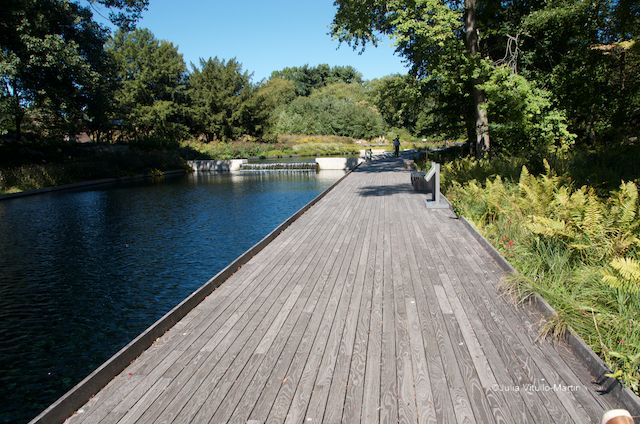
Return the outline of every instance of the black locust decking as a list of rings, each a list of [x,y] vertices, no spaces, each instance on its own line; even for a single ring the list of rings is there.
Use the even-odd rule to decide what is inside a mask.
[[[506,301],[498,290],[501,270],[463,224],[448,210],[426,209],[423,194],[414,193],[399,161],[383,160],[359,167],[223,284],[70,418],[68,423],[225,423],[320,423],[417,423],[429,422],[458,423],[597,423],[607,404],[595,391],[585,368],[566,347],[537,340],[537,316]]]

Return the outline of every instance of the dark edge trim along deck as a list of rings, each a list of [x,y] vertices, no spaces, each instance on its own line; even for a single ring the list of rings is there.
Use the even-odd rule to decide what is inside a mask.
[[[60,398],[41,413],[30,421],[29,424],[44,423],[62,423],[87,402],[132,362],[151,346],[155,341],[170,329],[246,263],[257,254],[304,213],[324,197],[361,164],[358,164],[337,181],[301,208],[262,239],[157,321]]]
[[[80,182],[48,187],[39,189],[1,195],[0,196],[0,201],[19,198],[48,193],[62,191],[71,191],[81,189],[98,187],[112,185],[112,184],[133,182],[149,180],[154,178],[177,175],[183,175],[189,172],[188,170],[170,170],[157,175],[146,174],[131,176],[107,178]]]
[[[604,362],[584,341],[572,328],[568,327],[565,333],[565,340],[573,352],[586,366],[589,371],[604,389],[606,394],[611,396],[628,410],[632,416],[640,416],[640,398],[628,388],[624,387],[619,381],[604,375],[612,372]],[[518,272],[485,237],[481,235],[477,228],[464,217],[456,213],[456,215],[473,236],[504,271],[510,274],[515,274]],[[545,319],[556,317],[557,313],[550,304],[535,292],[527,299],[528,303],[534,306],[536,310],[542,314]]]

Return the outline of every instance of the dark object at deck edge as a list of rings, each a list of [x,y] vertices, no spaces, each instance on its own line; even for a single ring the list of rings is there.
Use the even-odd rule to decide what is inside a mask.
[[[580,336],[576,334],[572,328],[568,327],[565,335],[565,339],[571,349],[576,356],[583,361],[594,378],[601,379],[600,384],[603,388],[608,388],[607,394],[611,396],[623,406],[634,416],[640,416],[640,398],[628,388],[625,388],[620,382],[609,377],[604,377],[604,374],[612,372],[603,361],[584,341]],[[505,272],[512,274],[518,273],[511,265],[489,241],[481,235],[474,225],[462,216],[456,214],[461,221],[474,237]],[[543,316],[548,319],[557,315],[556,311],[537,293],[533,293],[529,300]]]
[[[72,415],[153,344],[160,337],[169,330],[239,269],[257,254],[304,213],[324,197],[360,165],[358,165],[305,205],[261,240],[213,277],[148,328],[50,406],[29,422],[29,424],[37,424],[62,423]]]

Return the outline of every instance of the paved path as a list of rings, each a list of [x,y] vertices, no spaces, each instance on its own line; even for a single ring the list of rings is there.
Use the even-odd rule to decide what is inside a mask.
[[[358,423],[437,423],[597,423],[606,404],[595,394],[587,372],[565,347],[536,341],[536,318],[503,299],[498,290],[501,270],[449,210],[428,210],[423,203],[425,196],[411,191],[408,172],[401,169],[399,161],[383,160],[357,169],[182,320],[74,415],[69,423],[225,423]]]

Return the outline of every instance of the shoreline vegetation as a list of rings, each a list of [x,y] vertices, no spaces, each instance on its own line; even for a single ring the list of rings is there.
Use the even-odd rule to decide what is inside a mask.
[[[636,394],[640,394],[640,204],[638,200],[638,182],[618,180],[618,188],[608,191],[616,177],[596,187],[575,183],[587,179],[584,174],[570,175],[571,165],[564,161],[564,174],[557,174],[545,159],[542,164],[516,158],[491,160],[459,159],[443,165],[443,191],[452,204],[456,212],[468,219],[517,270],[518,274],[507,278],[503,288],[518,304],[535,292],[543,297],[557,312],[557,316],[541,329],[541,336],[561,337],[570,326],[612,370],[610,376],[619,380]],[[633,171],[622,167],[601,169],[593,165],[591,171],[595,176],[608,172],[618,175]]]
[[[300,157],[351,156],[357,155],[365,148],[391,149],[391,145],[383,138],[371,140],[356,140],[348,137],[330,136],[286,135],[278,137],[278,142],[270,143],[251,141],[217,142],[206,143],[194,140],[183,141],[172,147],[137,146],[133,144],[67,143],[57,145],[39,144],[0,145],[0,195],[27,191],[103,178],[116,178],[144,174],[152,175],[170,170],[187,169],[186,161],[201,159],[225,160],[243,158],[266,159]],[[415,140],[406,142],[406,148],[426,149],[441,146],[444,142]]]

